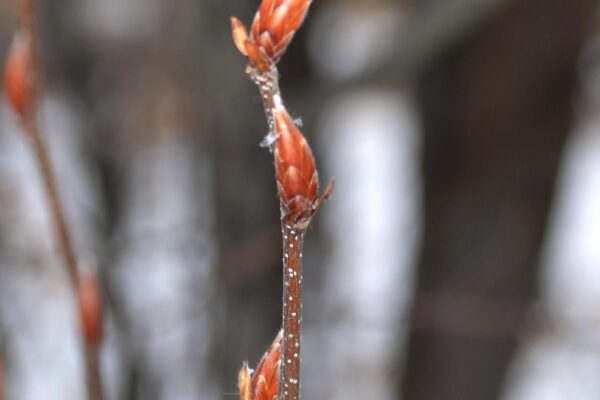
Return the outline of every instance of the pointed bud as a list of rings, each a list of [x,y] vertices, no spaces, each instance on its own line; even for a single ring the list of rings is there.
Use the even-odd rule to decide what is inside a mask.
[[[280,364],[281,360],[281,348],[283,331],[280,330],[274,341],[261,359],[253,376],[252,385],[254,396],[253,400],[276,400],[279,389]]]
[[[6,61],[4,75],[4,86],[6,95],[10,103],[17,113],[22,117],[28,112],[33,102],[34,94],[34,79],[31,40],[28,34],[23,31],[19,31],[14,36]]]
[[[252,375],[252,371],[245,362],[238,376],[238,385],[241,400],[277,400],[279,385],[281,354],[281,348],[283,331],[280,330],[274,341],[262,358],[257,367],[256,371]]]
[[[241,52],[249,57],[250,61],[255,67],[264,72],[277,63],[287,48],[295,33],[299,28],[305,17],[312,0],[263,0],[261,5],[253,20],[250,36],[247,41],[240,40],[244,35],[248,36],[245,26],[235,18],[235,25],[232,17],[232,29],[234,41]],[[248,46],[254,47],[251,51]]]
[[[319,182],[314,156],[305,138],[286,110],[282,107],[275,111],[274,120],[274,127],[277,138],[274,147],[274,153],[276,176],[280,201],[284,211],[283,219],[287,224],[301,228],[306,227],[318,209],[322,201],[329,197],[333,188],[333,181],[329,182],[325,191],[322,196],[318,198]]]
[[[305,17],[312,0],[264,0],[260,8],[253,21],[251,35],[253,40],[264,50],[273,63],[276,63],[286,50],[293,36],[303,21]]]
[[[99,287],[97,275],[95,270],[90,269],[78,273],[78,285],[77,289],[79,310],[82,327],[82,333],[87,344],[95,347],[99,345],[102,339],[103,331],[103,323],[102,300],[101,292]]]
[[[274,127],[277,138],[274,148],[274,152],[276,175],[280,200],[286,214],[285,218],[291,225],[311,216],[313,211],[312,206],[316,200],[319,184],[314,156],[305,138],[284,108],[280,108],[274,116]]]

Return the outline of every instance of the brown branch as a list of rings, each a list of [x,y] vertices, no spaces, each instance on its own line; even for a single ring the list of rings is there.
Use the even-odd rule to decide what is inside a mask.
[[[331,194],[332,182],[328,185],[323,195],[318,197],[319,182],[315,159],[305,137],[292,119],[284,106],[279,88],[277,64],[306,15],[311,0],[263,0],[253,22],[251,32],[235,17],[231,18],[233,40],[240,52],[248,57],[250,64],[245,71],[259,88],[269,128],[269,133],[263,143],[269,146],[274,155],[276,180],[280,202],[283,243],[283,300],[282,333],[278,393],[275,397],[253,383],[261,381],[261,377],[256,375],[250,379],[251,370],[245,365],[240,373],[240,392],[243,400],[300,400],[302,298],[301,294],[303,237],[306,229],[322,203]]]
[[[301,339],[302,305],[301,287],[302,279],[302,253],[304,230],[291,227],[286,224],[282,224],[283,247],[283,325],[284,339],[282,343],[281,376],[280,383],[280,399],[300,399]]]
[[[77,288],[78,274],[76,257],[73,248],[67,223],[61,202],[57,182],[46,144],[37,124],[33,116],[22,119],[22,124],[28,135],[42,179],[52,220],[53,229],[55,234],[60,253],[66,267],[69,278],[73,288]]]
[[[270,132],[269,134],[273,133],[274,129],[274,120],[275,98],[277,96],[281,96],[279,87],[278,76],[278,72],[275,67],[264,73],[259,72],[256,68],[247,67],[246,72],[250,78],[258,87]]]
[[[5,84],[7,88],[7,94],[18,114],[22,126],[27,135],[40,173],[46,194],[46,198],[52,221],[52,226],[59,251],[64,263],[71,286],[79,307],[80,332],[83,333],[84,320],[81,316],[81,304],[79,292],[80,280],[76,255],[73,247],[55,174],[48,149],[37,122],[39,100],[43,94],[44,84],[44,78],[39,49],[39,38],[36,15],[36,9],[32,0],[18,0],[21,24],[21,32],[17,33],[7,61],[7,69],[5,73]],[[84,347],[83,351],[87,391],[89,400],[102,400],[101,377],[98,355],[98,346],[89,342],[84,334]]]

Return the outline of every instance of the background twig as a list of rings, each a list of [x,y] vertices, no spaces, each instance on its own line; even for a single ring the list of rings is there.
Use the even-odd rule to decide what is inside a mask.
[[[31,86],[22,90],[31,91],[31,96],[19,114],[21,123],[31,144],[44,186],[56,241],[63,259],[78,307],[81,308],[79,292],[79,277],[77,259],[74,251],[68,226],[61,201],[59,189],[48,149],[37,121],[37,113],[44,86],[44,76],[40,58],[38,29],[36,19],[36,9],[32,0],[19,0],[19,9],[22,28],[27,37],[26,60],[25,66],[29,68],[25,77],[29,82],[22,84]],[[101,376],[99,364],[98,345],[87,343],[87,338],[83,338],[84,346],[83,352],[86,375],[86,383],[89,400],[102,400]],[[83,321],[79,312],[80,330],[83,334]]]

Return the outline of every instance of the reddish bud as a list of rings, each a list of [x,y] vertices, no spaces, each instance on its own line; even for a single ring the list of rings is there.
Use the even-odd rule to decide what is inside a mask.
[[[238,380],[238,384],[241,400],[277,400],[279,388],[281,349],[283,331],[280,330],[274,341],[263,356],[258,365],[253,375],[247,364],[244,364],[239,374]]]
[[[232,18],[232,30],[235,43],[239,50],[250,59],[251,63],[262,72],[266,72],[270,66],[276,64],[282,56],[305,17],[312,0],[263,0],[261,5],[253,20],[251,31],[249,37],[246,28],[239,20]]]
[[[315,203],[319,186],[315,160],[307,141],[285,109],[281,108],[274,114],[274,128],[277,135],[277,140],[274,147],[274,153],[276,176],[280,201],[286,212],[285,218],[291,225],[310,217],[313,213],[313,204]]]
[[[19,31],[14,36],[8,55],[5,66],[4,77],[4,86],[7,98],[18,114],[22,117],[27,113],[33,101],[34,95],[33,62],[32,57],[31,40],[28,34],[23,31]]]
[[[251,37],[266,53],[273,63],[276,63],[285,51],[297,29],[299,28],[305,17],[312,0],[264,0],[261,5],[260,8],[253,21],[252,28]]]
[[[82,333],[87,344],[94,347],[98,346],[102,339],[103,327],[102,298],[96,272],[89,270],[78,273],[78,285],[77,289],[79,310],[82,327]]]
[[[321,197],[317,197],[319,186],[318,174],[313,154],[305,138],[284,108],[281,108],[275,111],[274,120],[274,127],[277,138],[274,147],[274,153],[276,176],[280,201],[284,211],[283,219],[287,224],[301,228],[306,226],[319,207],[322,201],[328,198],[333,188],[333,182],[329,182],[325,191]]]

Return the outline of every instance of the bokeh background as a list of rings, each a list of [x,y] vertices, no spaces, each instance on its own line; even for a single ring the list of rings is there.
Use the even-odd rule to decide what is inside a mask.
[[[305,245],[303,391],[304,399],[353,400],[588,400],[600,398],[600,6],[594,0],[316,0],[307,21],[280,64],[283,92],[289,109],[300,118],[317,158],[322,181],[336,177],[336,191],[312,225]],[[106,313],[101,358],[105,398],[154,400],[237,399],[236,374],[244,359],[255,365],[280,325],[281,289],[279,215],[271,156],[258,146],[267,129],[257,90],[244,74],[245,61],[232,44],[229,28],[230,14],[250,22],[259,0],[39,0],[39,16],[47,86],[40,117],[59,176],[62,194],[82,268],[96,265],[100,272]],[[3,98],[0,104],[0,342],[3,399],[84,400],[85,389],[74,300],[54,244],[40,180],[14,114]],[[4,60],[18,21],[15,1],[0,1],[0,61]]]

